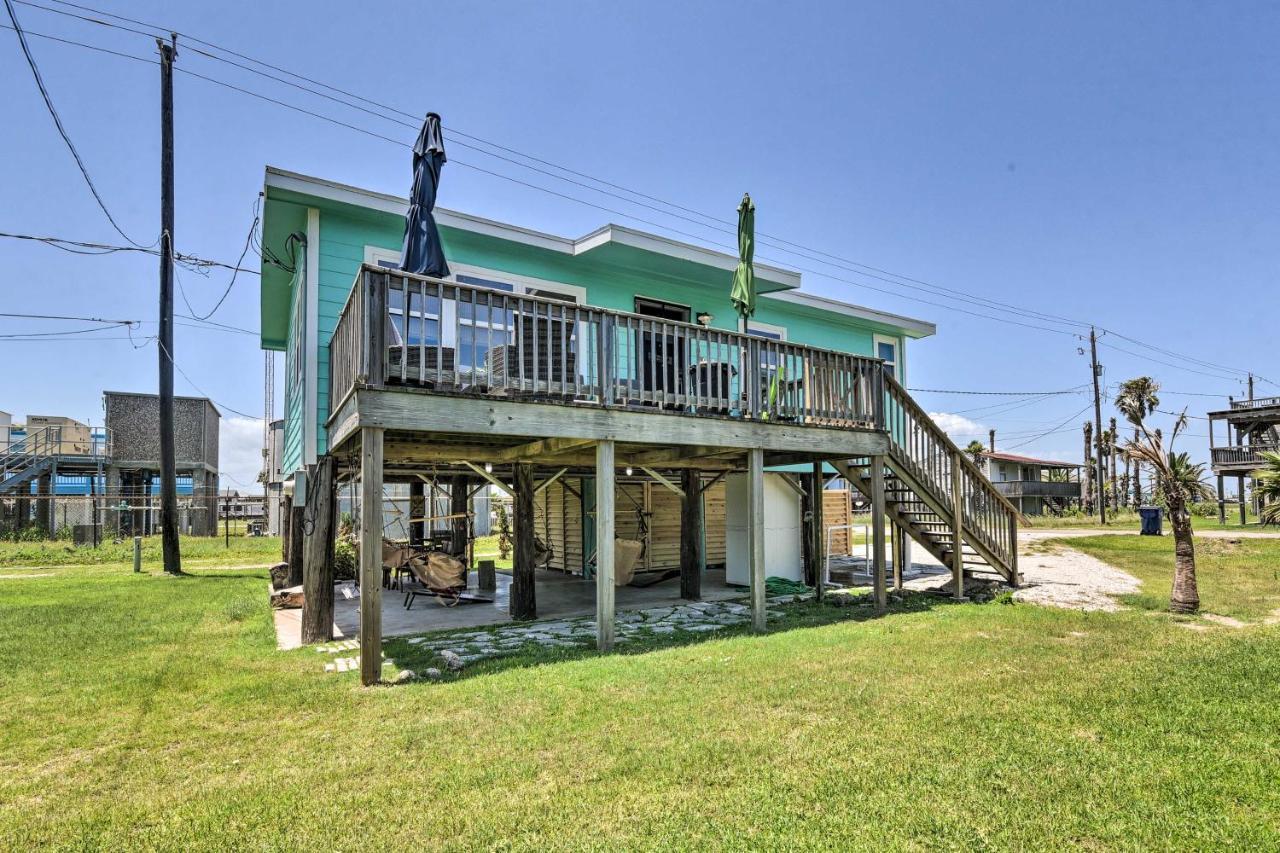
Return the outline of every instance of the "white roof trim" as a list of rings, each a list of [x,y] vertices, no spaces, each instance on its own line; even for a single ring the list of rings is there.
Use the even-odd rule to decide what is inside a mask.
[[[813,294],[798,292],[761,293],[761,298],[778,300],[879,323],[892,327],[902,329],[910,338],[922,338],[936,334],[936,325],[930,322],[882,311]]]
[[[736,269],[737,256],[610,223],[576,240],[545,233],[443,208],[436,208],[435,213],[439,224],[571,255],[580,255],[610,243],[628,246],[729,271]],[[405,198],[372,191],[268,166],[266,170],[265,187],[285,190],[400,216],[406,215],[409,202]],[[801,273],[757,262],[754,267],[760,277],[792,289],[800,287]]]

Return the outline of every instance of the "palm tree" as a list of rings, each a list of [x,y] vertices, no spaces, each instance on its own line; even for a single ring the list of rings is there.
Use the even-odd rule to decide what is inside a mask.
[[[972,440],[965,448],[965,452],[970,456],[975,464],[980,466],[983,453],[986,453],[986,447],[979,440]]]
[[[1280,453],[1273,451],[1262,451],[1261,455],[1267,467],[1255,472],[1256,484],[1253,491],[1261,502],[1260,520],[1265,524],[1280,523]]]
[[[1142,376],[1121,382],[1115,402],[1116,406],[1130,423],[1135,424],[1133,442],[1139,441],[1139,432],[1136,422],[1144,420],[1156,411],[1160,402],[1158,394],[1160,387],[1159,383],[1150,377]],[[1134,503],[1135,510],[1140,506],[1142,497],[1140,481],[1141,471],[1141,461],[1127,454],[1127,459],[1133,463]]]
[[[1212,490],[1204,481],[1204,463],[1192,463],[1187,453],[1177,453],[1172,450],[1172,444],[1185,429],[1188,421],[1185,411],[1177,418],[1166,450],[1161,430],[1149,430],[1144,419],[1155,408],[1128,396],[1123,407],[1119,396],[1115,404],[1138,431],[1140,437],[1129,442],[1125,450],[1134,460],[1148,465],[1168,511],[1175,544],[1175,566],[1169,609],[1176,613],[1195,613],[1199,608],[1193,536],[1188,502],[1194,497],[1212,497]],[[1145,377],[1140,378],[1150,384],[1152,400],[1159,385]],[[1129,383],[1123,383],[1121,397]]]

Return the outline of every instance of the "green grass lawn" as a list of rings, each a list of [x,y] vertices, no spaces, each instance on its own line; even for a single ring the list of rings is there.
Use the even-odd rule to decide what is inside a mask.
[[[1104,529],[1097,516],[1079,515],[1054,516],[1046,514],[1026,517],[1027,527],[1039,529]],[[1246,526],[1239,523],[1239,517],[1229,504],[1226,524],[1219,524],[1216,514],[1210,517],[1197,516],[1192,519],[1193,527],[1202,530],[1247,530],[1280,532],[1280,528],[1259,526],[1256,515],[1248,514]],[[1116,513],[1109,512],[1106,528],[1136,530],[1140,529],[1141,523],[1139,513],[1126,509]],[[1164,526],[1167,533],[1169,523],[1166,517]]]
[[[133,542],[130,537],[118,543],[108,539],[95,548],[89,545],[77,546],[68,541],[0,542],[0,567],[43,568],[58,566],[125,564],[132,566]],[[180,536],[180,543],[185,565],[263,565],[279,561],[281,552],[280,537],[252,537],[232,535],[229,540],[220,535],[216,537]],[[142,552],[144,568],[157,567],[162,563],[161,536],[144,537]]]
[[[761,637],[734,635],[632,654],[522,659],[446,682],[362,689],[353,674],[323,674],[317,651],[276,652],[262,570],[194,567],[190,578],[132,573],[127,564],[101,564],[0,578],[0,847],[224,849],[515,848],[1004,848],[1274,848],[1280,845],[1280,627],[1188,631],[1172,619],[1138,610],[1092,615],[1017,604],[957,605],[915,595],[878,620],[864,609],[793,604],[780,629]],[[1266,586],[1273,572],[1251,561],[1234,569]],[[1210,576],[1230,554],[1204,552],[1201,576]],[[1226,613],[1244,597],[1227,586],[1213,609]],[[1280,545],[1257,543],[1275,561]]]
[[[1280,613],[1280,542],[1275,540],[1242,538],[1234,539],[1198,537],[1195,541],[1197,560],[1197,581],[1202,610],[1253,622]],[[1104,536],[1062,539],[1057,542],[1086,552],[1137,577],[1144,585],[1139,593],[1125,597],[1127,603],[1144,609],[1162,611],[1168,608],[1173,568],[1173,542],[1171,537]]]

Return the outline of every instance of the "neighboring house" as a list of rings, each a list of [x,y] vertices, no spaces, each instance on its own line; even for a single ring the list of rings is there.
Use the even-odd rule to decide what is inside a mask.
[[[1220,524],[1226,521],[1226,507],[1225,478],[1231,477],[1237,480],[1236,500],[1241,525],[1246,523],[1249,491],[1246,486],[1247,481],[1255,481],[1255,473],[1267,465],[1261,453],[1280,451],[1280,397],[1252,398],[1251,394],[1249,399],[1239,400],[1230,397],[1228,408],[1208,412],[1208,420],[1212,467],[1216,482]],[[1225,441],[1217,431],[1220,426],[1225,430]]]
[[[282,515],[284,495],[283,449],[284,419],[271,421],[267,433],[267,445],[264,451],[266,478],[267,534],[273,536],[282,535],[283,529]]]
[[[90,541],[93,527],[109,528],[119,535],[135,532],[149,534],[159,529],[159,448],[158,395],[108,391],[102,395],[106,426],[93,426],[65,416],[28,415],[23,424],[4,423],[9,446],[0,455],[0,498],[9,498],[0,515],[0,527],[24,527],[31,524],[54,536],[65,526],[90,529],[83,539]],[[175,420],[180,528],[185,533],[205,535],[215,533],[219,412],[206,398],[175,397]]]
[[[1080,464],[1042,459],[1009,453],[986,451],[981,456],[983,472],[999,492],[1017,506],[1024,515],[1058,514],[1070,507],[1079,504],[1081,499]]]
[[[803,292],[800,273],[757,263],[758,309],[743,329],[728,297],[737,256],[611,224],[575,240],[440,208],[437,218],[451,274],[446,282],[399,273],[406,200],[268,167],[264,187],[261,331],[263,348],[286,351],[282,472],[295,509],[333,500],[306,487],[323,465],[336,465],[341,491],[362,478],[381,493],[385,483],[460,493],[486,481],[514,495],[517,529],[527,489],[533,530],[551,553],[551,568],[589,577],[612,560],[612,539],[599,541],[600,530],[643,544],[638,570],[680,570],[685,597],[697,597],[700,581],[748,583],[761,594],[766,552],[769,574],[812,580],[813,530],[808,513],[816,473],[842,474],[869,496],[892,478],[886,509],[899,556],[908,537],[958,566],[950,525],[955,516],[953,484],[964,494],[963,538],[994,571],[1016,579],[1011,533],[1017,516],[904,391],[909,341],[934,334],[931,323]],[[512,592],[512,616],[529,619],[536,610],[532,564],[522,568],[519,543]]]
[[[108,495],[122,495],[128,503],[149,506],[148,512],[135,513],[134,532],[149,535],[158,528],[160,516],[158,502],[153,507],[151,498],[160,494],[159,395],[132,392],[104,391],[105,423],[109,444],[106,490]],[[185,487],[192,497],[180,507],[180,529],[198,535],[216,535],[218,518],[219,412],[210,399],[200,397],[174,396],[175,466],[178,478],[177,494],[182,495]]]

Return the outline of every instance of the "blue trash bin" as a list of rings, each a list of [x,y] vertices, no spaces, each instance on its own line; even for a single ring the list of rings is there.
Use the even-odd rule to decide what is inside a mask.
[[[1139,512],[1141,520],[1141,535],[1150,535],[1159,536],[1163,535],[1162,527],[1163,521],[1163,508],[1156,506],[1144,506],[1139,508]]]

